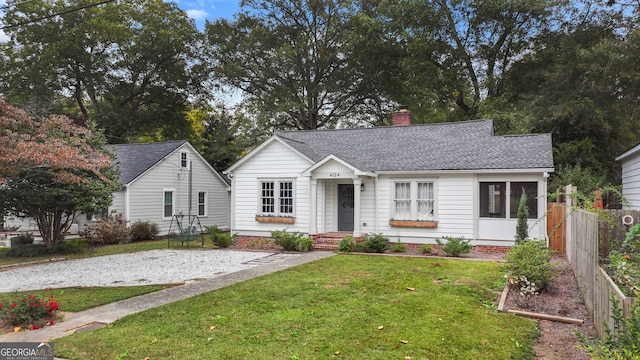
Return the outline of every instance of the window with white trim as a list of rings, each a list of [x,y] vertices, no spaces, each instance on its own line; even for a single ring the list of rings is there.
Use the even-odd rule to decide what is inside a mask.
[[[433,181],[413,180],[407,180],[403,181],[394,181],[393,214],[393,220],[407,220],[426,221],[435,219],[435,185]]]
[[[197,202],[198,216],[206,216],[207,214],[207,192],[205,191],[199,191],[198,194]]]
[[[259,214],[263,215],[278,216],[294,216],[294,184],[292,180],[282,180],[266,180],[260,181]]]
[[[163,217],[166,218],[172,218],[175,213],[175,190],[171,189],[165,189],[163,192]]]
[[[189,153],[186,151],[182,151],[180,154],[180,167],[184,169],[188,169],[189,167]]]

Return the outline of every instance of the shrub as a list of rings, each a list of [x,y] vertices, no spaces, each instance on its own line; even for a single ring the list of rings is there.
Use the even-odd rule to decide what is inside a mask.
[[[53,247],[50,248],[43,244],[37,244],[25,245],[9,249],[4,252],[3,256],[8,257],[35,257],[53,255],[61,255],[79,253],[83,252],[86,248],[86,241],[77,239],[62,242],[57,244]]]
[[[447,241],[443,241],[439,239],[435,239],[437,243],[442,246],[441,250],[450,256],[458,257],[462,254],[466,254],[470,252],[472,248],[470,244],[471,240],[467,240],[462,237],[442,237]]]
[[[555,268],[551,262],[551,250],[548,248],[543,240],[529,240],[521,243],[508,250],[504,257],[505,261],[504,269],[506,273],[505,277],[510,284],[518,289],[529,288],[538,292],[546,288],[555,273]]]
[[[407,247],[400,241],[397,242],[390,245],[390,251],[395,252],[405,252],[407,251]]]
[[[278,230],[270,232],[275,244],[280,246],[286,251],[307,251],[312,249],[313,245],[312,240],[306,237],[301,233],[297,232],[293,232],[289,233],[284,230]]]
[[[351,237],[346,237],[341,240],[338,246],[338,251],[341,252],[354,252],[356,249],[356,244],[355,240]]]
[[[525,240],[529,238],[528,229],[528,219],[529,213],[528,208],[526,204],[527,200],[527,195],[523,188],[522,194],[520,198],[518,207],[517,212],[517,219],[515,241],[516,245]]]
[[[94,243],[107,245],[108,244],[116,244],[126,242],[129,235],[129,230],[123,217],[122,214],[117,214],[113,211],[109,214],[101,218],[93,225],[89,226],[87,230],[82,232],[81,235],[85,237],[89,242]]]
[[[430,244],[423,244],[418,248],[418,252],[419,251],[424,254],[429,254],[432,252],[433,248],[434,247]]]
[[[612,307],[614,323],[614,330],[609,328],[608,322],[605,322],[605,339],[590,341],[580,331],[578,334],[582,348],[595,359],[640,359],[640,345],[637,343],[640,338],[640,307],[637,305],[630,309],[631,316],[627,317],[624,316],[618,300],[612,295]]]
[[[159,226],[153,222],[147,221],[137,221],[131,225],[129,230],[131,237],[132,241],[149,240],[153,240],[157,236],[160,231]]]
[[[622,254],[616,251],[611,251],[608,257],[609,262],[604,267],[607,272],[625,295],[633,297],[640,297],[640,266],[633,259],[635,255]]]
[[[11,241],[12,247],[17,246],[29,245],[33,244],[34,240],[34,238],[33,233],[29,232],[23,232],[25,233],[21,233],[16,236],[11,238]]]
[[[32,295],[27,296],[5,304],[0,303],[0,318],[4,323],[12,326],[25,327],[32,329],[37,329],[47,325],[53,325],[57,312],[59,308],[57,303],[53,299],[52,295],[46,300],[39,299]]]
[[[370,253],[382,253],[390,248],[390,243],[389,239],[380,234],[364,236],[364,242],[360,243],[356,246],[358,251]]]
[[[232,234],[228,231],[224,232],[216,226],[213,226],[205,226],[205,228],[210,235],[213,243],[218,247],[222,248],[226,248],[234,244],[236,234]]]

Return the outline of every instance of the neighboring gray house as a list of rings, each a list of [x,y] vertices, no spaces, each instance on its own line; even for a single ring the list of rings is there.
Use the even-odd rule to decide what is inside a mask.
[[[623,206],[632,209],[640,210],[640,144],[639,144],[615,158],[616,161],[620,161],[622,166],[622,193],[623,197],[628,203]]]
[[[283,229],[307,233],[319,243],[331,238],[381,233],[393,241],[416,244],[431,243],[444,236],[461,236],[473,240],[472,244],[486,251],[502,250],[514,244],[517,208],[522,189],[529,195],[530,233],[531,238],[546,239],[546,207],[547,179],[554,166],[550,134],[503,136],[494,136],[492,120],[482,120],[410,126],[411,118],[407,110],[393,113],[394,126],[336,130],[278,132],[228,169],[232,190],[231,229],[241,237],[268,237],[270,230]]]

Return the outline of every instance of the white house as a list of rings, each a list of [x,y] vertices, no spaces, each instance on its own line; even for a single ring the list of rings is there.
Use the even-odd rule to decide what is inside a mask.
[[[393,114],[394,126],[333,130],[278,132],[228,169],[232,189],[231,229],[241,237],[268,237],[271,230],[285,229],[309,234],[319,244],[327,239],[368,234],[383,234],[391,240],[411,244],[435,243],[436,239],[446,236],[465,237],[482,251],[499,251],[514,244],[518,202],[523,190],[528,194],[530,238],[546,239],[546,199],[548,174],[553,171],[551,134],[494,136],[492,120],[481,120],[412,126],[410,112],[403,110]]]
[[[639,144],[615,158],[616,161],[620,161],[622,166],[622,194],[624,198],[628,203],[624,206],[633,209],[640,210],[640,144]]]

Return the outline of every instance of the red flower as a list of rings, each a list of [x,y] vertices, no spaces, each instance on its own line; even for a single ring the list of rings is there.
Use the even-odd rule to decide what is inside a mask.
[[[626,259],[630,259],[630,256],[628,255],[624,255],[623,258]]]
[[[18,305],[16,303],[12,303],[11,308],[14,308]]]

